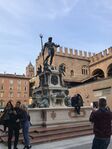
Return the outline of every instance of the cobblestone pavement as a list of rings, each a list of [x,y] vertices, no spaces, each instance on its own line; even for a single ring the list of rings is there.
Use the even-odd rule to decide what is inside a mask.
[[[90,136],[88,136],[76,138],[69,139],[60,141],[52,142],[37,145],[33,145],[32,148],[33,149],[91,149],[91,145],[93,137],[92,135]],[[2,144],[0,144],[0,149],[7,149],[7,146]],[[18,145],[18,149],[23,149],[23,145]],[[108,149],[112,149],[112,139],[110,145]]]

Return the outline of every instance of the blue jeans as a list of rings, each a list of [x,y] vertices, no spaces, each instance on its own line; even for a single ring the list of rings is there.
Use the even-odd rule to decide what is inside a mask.
[[[107,149],[110,142],[110,138],[98,138],[94,137],[92,147],[92,149]]]
[[[25,146],[29,146],[30,144],[29,133],[29,129],[30,125],[29,121],[25,121],[22,125],[22,129],[23,133],[24,141]]]

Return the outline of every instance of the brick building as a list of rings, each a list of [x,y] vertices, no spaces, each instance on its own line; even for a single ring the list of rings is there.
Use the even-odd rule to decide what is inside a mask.
[[[62,65],[65,67],[65,76],[63,76],[64,81],[69,88],[70,94],[72,96],[77,93],[80,93],[82,97],[84,100],[85,105],[89,106],[92,102],[97,102],[99,97],[103,97],[107,98],[107,101],[110,107],[112,108],[112,98],[111,100],[112,92],[112,49],[111,47],[101,52],[96,54],[84,51],[78,51],[74,49],[69,49],[65,48],[63,49],[60,47],[59,49],[55,49],[55,54],[52,65],[58,68]],[[42,52],[40,52],[40,53],[36,60],[36,70],[38,69],[39,65],[42,65],[43,61]],[[38,79],[36,79],[35,86],[38,86]],[[47,49],[46,48],[44,57],[46,57],[47,53]]]
[[[8,74],[7,74],[0,74],[0,107],[3,107],[10,99],[15,105],[16,101],[20,100],[23,103],[28,104],[29,102],[29,82],[30,78],[25,76],[25,75]]]

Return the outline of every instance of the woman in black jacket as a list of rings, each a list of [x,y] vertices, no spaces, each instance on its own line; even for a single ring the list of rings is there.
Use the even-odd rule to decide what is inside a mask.
[[[8,133],[8,149],[11,149],[12,140],[13,134],[14,133],[15,140],[14,141],[14,149],[17,149],[18,139],[19,133],[18,129],[19,129],[17,125],[16,126],[16,122],[18,118],[17,112],[15,110],[11,102],[12,101],[9,101],[6,106],[8,108],[5,109],[5,113],[7,113],[3,116],[5,117],[6,115],[7,119]]]

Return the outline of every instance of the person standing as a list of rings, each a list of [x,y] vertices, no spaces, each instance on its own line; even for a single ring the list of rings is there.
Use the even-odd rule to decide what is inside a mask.
[[[20,120],[22,116],[22,112],[20,108],[21,104],[21,102],[19,101],[17,101],[15,106],[14,109],[16,112],[16,119],[15,126],[16,124],[15,129],[15,133],[16,137],[15,135],[14,149],[17,149],[17,146],[19,138],[19,131],[21,127],[21,125]]]
[[[112,116],[112,112],[107,109],[106,107],[107,103],[106,104],[106,99],[102,98],[100,98],[99,101],[99,106],[98,110],[92,112],[89,119],[91,123],[92,121],[93,125],[94,136],[95,134],[92,145],[92,149],[107,149],[110,142],[111,134],[111,130],[112,132],[111,128]]]
[[[54,54],[55,50],[54,52],[54,47],[58,47],[60,46],[52,42],[52,37],[49,37],[48,40],[49,41],[44,44],[43,53],[44,56],[44,53],[46,47],[48,50],[48,55],[44,61],[45,64],[46,60],[47,62],[50,56],[50,65],[51,65],[53,60]]]
[[[30,149],[31,148],[29,134],[30,120],[30,116],[28,112],[27,108],[23,103],[21,106],[22,114],[21,121],[22,129],[24,140],[24,145],[25,145],[23,149]]]
[[[6,105],[3,112],[2,118],[3,122],[2,120],[3,123],[2,123],[4,127],[4,132],[5,134],[8,126],[9,115],[8,112],[10,108],[11,101],[9,101]]]
[[[9,149],[13,148],[11,147],[13,134],[14,133],[15,140],[14,141],[14,149],[17,149],[18,139],[18,125],[17,127],[16,122],[18,118],[17,114],[11,102],[12,101],[9,101],[6,106],[7,107],[6,112],[7,113],[3,116],[5,117],[6,115],[7,118],[8,133],[8,149]]]

